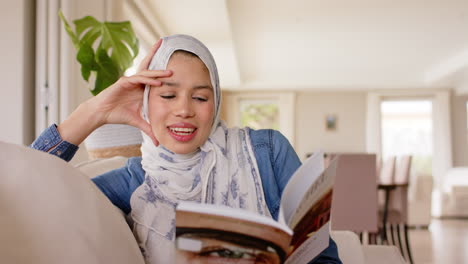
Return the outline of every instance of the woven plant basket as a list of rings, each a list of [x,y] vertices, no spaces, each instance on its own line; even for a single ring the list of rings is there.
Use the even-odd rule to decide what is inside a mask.
[[[106,124],[97,129],[87,137],[84,143],[90,159],[103,158],[108,158],[116,156],[122,156],[126,157],[141,156],[140,146],[143,140],[140,129],[128,125],[118,124]]]

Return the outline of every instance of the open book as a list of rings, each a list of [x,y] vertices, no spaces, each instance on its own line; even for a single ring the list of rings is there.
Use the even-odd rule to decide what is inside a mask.
[[[336,172],[337,159],[332,160],[327,168],[324,168],[323,152],[317,152],[306,160],[290,179],[283,192],[280,206],[279,221],[244,210],[216,205],[182,202],[177,206],[176,215],[176,231],[177,263],[308,263],[329,245],[330,217],[333,185]]]

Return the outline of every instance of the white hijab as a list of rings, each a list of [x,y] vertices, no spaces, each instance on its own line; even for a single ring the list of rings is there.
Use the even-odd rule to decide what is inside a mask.
[[[214,90],[215,113],[210,137],[195,153],[183,155],[173,153],[162,146],[156,147],[148,136],[143,133],[142,154],[142,166],[145,172],[145,182],[135,190],[130,201],[132,209],[130,216],[133,223],[133,231],[147,263],[173,263],[175,250],[175,208],[179,200],[205,203],[226,205],[231,207],[240,208],[270,216],[270,212],[267,207],[257,164],[247,129],[232,128],[228,129],[223,122],[219,120],[220,106],[220,89],[217,68],[211,53],[201,42],[191,36],[183,35],[175,35],[163,38],[163,43],[151,61],[149,69],[158,70],[166,69],[169,60],[174,51],[183,50],[196,54],[204,63],[209,70],[211,82]],[[150,87],[145,88],[142,116],[148,121],[148,99]]]

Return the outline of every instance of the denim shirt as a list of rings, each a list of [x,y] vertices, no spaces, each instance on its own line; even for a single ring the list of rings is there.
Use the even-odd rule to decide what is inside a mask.
[[[266,201],[269,211],[276,221],[278,217],[281,195],[289,179],[301,164],[300,160],[292,147],[286,138],[279,131],[268,129],[255,130],[249,129],[249,133],[254,154],[256,159],[261,178]],[[92,179],[97,186],[110,200],[113,204],[119,208],[126,214],[130,213],[131,209],[130,204],[130,198],[135,189],[143,183],[145,177],[145,173],[141,164],[141,157],[133,157],[128,159],[125,167],[119,168],[100,175]],[[46,152],[57,156],[66,161],[70,161],[78,149],[77,146],[63,140],[57,130],[56,125],[52,125],[43,132],[31,145],[32,148]],[[328,247],[310,263],[341,263],[338,256],[337,247],[334,241],[330,237],[330,243]]]

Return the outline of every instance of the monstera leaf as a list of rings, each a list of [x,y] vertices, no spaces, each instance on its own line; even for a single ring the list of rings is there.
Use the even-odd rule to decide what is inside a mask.
[[[91,16],[87,16],[73,21],[75,28],[74,32],[60,10],[59,15],[64,24],[65,30],[70,37],[77,51],[77,59],[81,66],[81,73],[84,80],[89,81],[91,73],[95,72],[96,77],[94,86],[91,92],[96,95],[120,78],[123,74],[132,64],[133,60],[138,55],[138,40],[135,35],[130,22],[129,21],[119,22],[100,22]]]

